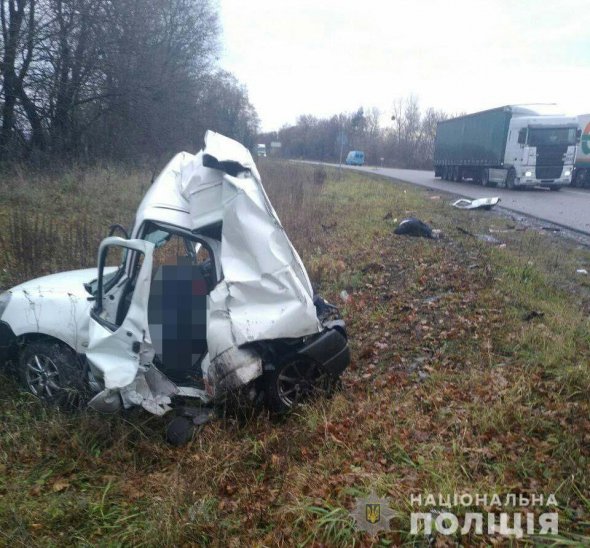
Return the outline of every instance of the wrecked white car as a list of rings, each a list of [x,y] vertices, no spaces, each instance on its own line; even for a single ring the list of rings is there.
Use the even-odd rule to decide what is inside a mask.
[[[0,350],[16,365],[24,387],[42,399],[59,402],[66,396],[89,394],[91,407],[108,412],[139,405],[155,414],[165,414],[179,399],[196,398],[205,404],[222,400],[235,390],[266,403],[272,410],[285,411],[316,388],[331,385],[349,364],[350,356],[344,324],[335,308],[314,295],[305,268],[287,236],[265,192],[252,157],[241,144],[215,133],[207,132],[204,150],[195,155],[183,152],[174,157],[151,186],[138,209],[130,237],[108,237],[99,245],[98,270],[90,269],[50,275],[21,284],[0,295]]]

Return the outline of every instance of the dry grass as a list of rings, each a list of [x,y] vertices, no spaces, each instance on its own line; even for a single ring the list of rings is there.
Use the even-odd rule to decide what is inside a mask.
[[[507,248],[493,248],[456,231],[457,224],[475,234],[503,222],[491,212],[461,212],[406,185],[394,185],[352,173],[322,181],[312,167],[268,162],[259,166],[268,194],[318,288],[336,303],[343,288],[352,295],[342,309],[349,327],[354,360],[344,379],[343,391],[330,400],[311,403],[280,422],[261,413],[246,420],[228,419],[207,425],[188,447],[173,450],[162,441],[162,421],[139,411],[107,418],[89,413],[68,417],[44,408],[7,379],[0,391],[3,428],[0,434],[0,530],[6,544],[211,545],[215,546],[321,544],[329,545],[425,543],[426,539],[409,535],[410,493],[555,493],[559,503],[560,537],[553,542],[587,543],[590,502],[590,324],[581,304],[588,289],[582,282],[565,290],[559,283],[555,264],[572,260],[549,236],[510,231]],[[20,200],[30,211],[43,202],[43,215],[60,214],[62,238],[80,218],[98,231],[88,241],[90,246],[107,224],[131,217],[142,190],[140,174],[120,174],[117,186],[127,190],[113,207],[105,203],[101,180],[110,170],[89,174],[68,206],[68,189],[55,201],[47,189],[61,188],[59,179],[44,187],[22,180],[37,195],[2,187],[9,204]],[[372,490],[389,497],[396,514],[391,532],[373,540],[354,529],[348,513],[357,497]],[[442,229],[448,236],[439,242],[393,236],[394,221],[413,214]],[[503,539],[477,536],[448,538],[437,535],[434,543],[488,544]],[[8,238],[11,214],[3,216],[2,257],[23,256]],[[78,260],[53,257],[38,273]],[[529,322],[522,319],[531,309],[545,314]],[[588,252],[576,249],[576,260],[588,260]],[[19,270],[8,270],[10,282],[18,281]],[[555,245],[555,258],[548,261],[547,249]],[[54,210],[54,201],[63,203],[68,209]],[[94,197],[81,207],[88,192]]]

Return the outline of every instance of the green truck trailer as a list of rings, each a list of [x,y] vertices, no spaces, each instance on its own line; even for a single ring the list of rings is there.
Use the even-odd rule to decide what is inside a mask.
[[[544,186],[556,190],[571,183],[576,144],[579,137],[577,120],[572,117],[542,115],[529,108],[517,106],[504,106],[439,122],[435,139],[434,162],[435,175],[445,180],[460,181],[470,179],[485,186],[495,185],[513,188],[524,186]]]

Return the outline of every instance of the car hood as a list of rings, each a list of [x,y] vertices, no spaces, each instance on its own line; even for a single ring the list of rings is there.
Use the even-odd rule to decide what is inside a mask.
[[[19,336],[34,333],[48,335],[62,341],[78,352],[84,352],[88,339],[87,334],[89,317],[88,312],[92,302],[88,300],[89,295],[84,288],[84,283],[90,282],[97,277],[97,268],[90,268],[58,273],[30,280],[14,287],[5,294],[1,319],[9,325],[14,335]],[[112,272],[116,267],[107,267]]]
[[[43,293],[51,292],[60,293],[65,293],[78,296],[88,296],[83,284],[94,280],[97,276],[97,268],[89,268],[57,273],[41,277],[27,281],[12,288],[10,292],[20,291],[24,291],[28,293],[42,292]],[[117,267],[106,267],[104,273],[112,272]]]

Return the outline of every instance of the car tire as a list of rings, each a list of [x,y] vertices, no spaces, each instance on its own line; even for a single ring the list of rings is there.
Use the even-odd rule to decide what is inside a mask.
[[[88,385],[86,368],[73,350],[65,344],[55,340],[48,339],[29,342],[23,348],[18,359],[18,372],[21,383],[24,388],[45,403],[69,410],[80,408],[89,400],[90,390]]]
[[[334,378],[323,372],[320,365],[313,361],[300,358],[295,358],[279,365],[270,370],[265,371],[263,378],[265,402],[267,407],[272,411],[279,414],[286,414],[298,404],[316,395],[330,396],[333,392],[338,383],[338,377]]]

